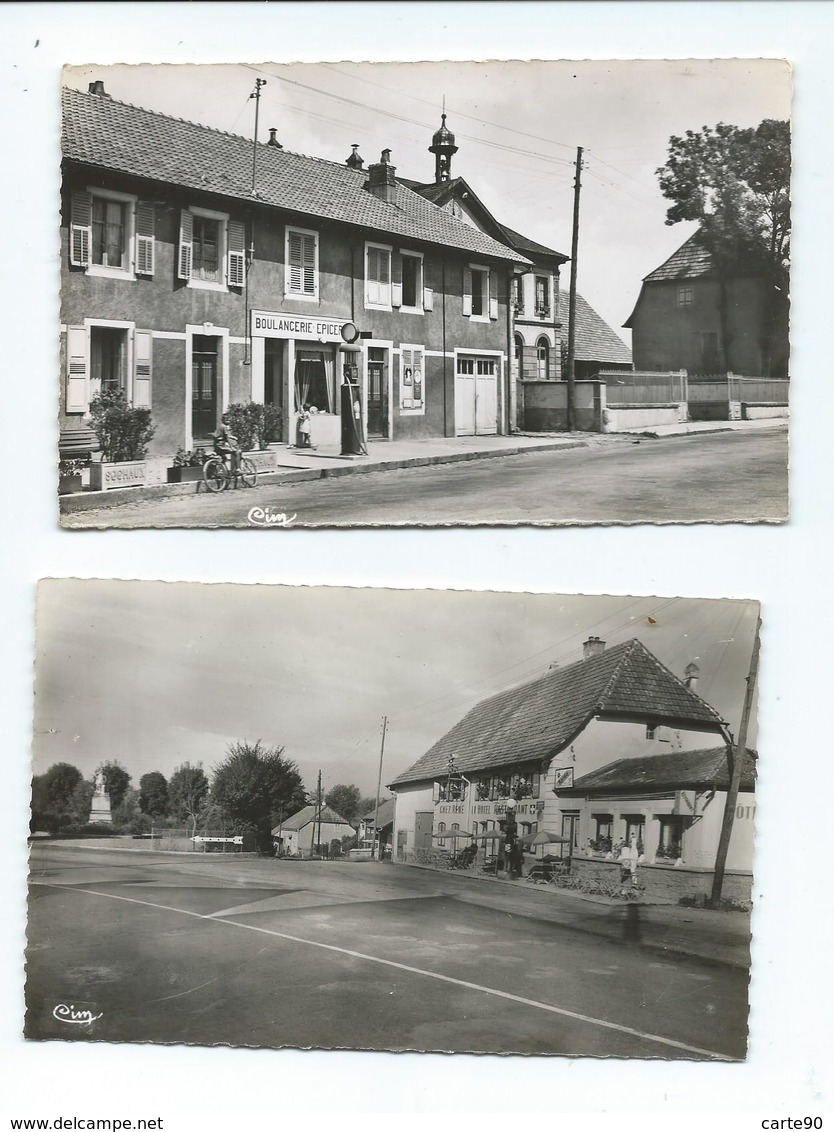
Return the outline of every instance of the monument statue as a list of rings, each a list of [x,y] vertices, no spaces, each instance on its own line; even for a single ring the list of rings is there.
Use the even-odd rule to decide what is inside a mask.
[[[111,804],[106,785],[106,781],[103,771],[98,771],[93,778],[94,792],[89,820],[90,824],[99,824],[108,825],[112,824]]]

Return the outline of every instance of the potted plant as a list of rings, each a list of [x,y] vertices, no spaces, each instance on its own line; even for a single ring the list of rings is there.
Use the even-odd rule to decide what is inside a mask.
[[[201,448],[194,450],[186,450],[180,446],[174,457],[172,466],[167,469],[167,483],[174,483],[197,482],[202,478],[202,470],[205,459],[205,450]]]
[[[78,458],[64,458],[59,461],[59,495],[76,493],[82,491],[82,473],[88,462]]]
[[[274,469],[276,462],[276,453],[268,449],[266,407],[262,404],[255,402],[231,404],[225,412],[230,430],[237,440],[244,455],[251,460],[259,472]],[[270,429],[274,428],[274,414],[270,414]]]
[[[97,436],[102,454],[101,462],[90,464],[90,485],[95,490],[105,490],[127,486],[142,486],[146,479],[145,457],[147,446],[155,431],[149,409],[131,405],[122,390],[104,389],[93,398],[90,405],[91,424]]]

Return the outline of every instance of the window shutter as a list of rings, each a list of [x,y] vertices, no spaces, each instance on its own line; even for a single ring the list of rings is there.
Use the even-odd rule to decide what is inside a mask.
[[[463,273],[463,317],[470,317],[472,313],[472,274],[470,268],[464,268]]]
[[[88,335],[85,327],[68,327],[66,344],[67,358],[66,413],[86,413],[88,409],[88,386],[89,370]]]
[[[491,269],[488,273],[489,309],[489,318],[492,320],[498,320],[497,277],[497,272]]]
[[[429,312],[433,310],[433,290],[426,286],[423,291],[423,306],[425,311]]]
[[[417,347],[412,351],[413,371],[413,404],[415,408],[422,407],[425,395],[424,351],[421,347]]]
[[[316,237],[311,234],[303,235],[302,244],[302,290],[305,295],[315,295],[316,289],[315,269],[316,261]]]
[[[402,283],[392,283],[391,292],[391,303],[393,307],[402,307]]]
[[[151,408],[152,354],[152,333],[148,330],[136,330],[134,336],[134,364],[133,387],[133,403],[135,407],[144,408]]]
[[[290,230],[287,241],[287,277],[285,287],[286,291],[298,293],[302,292],[302,276],[303,242],[301,234]]]
[[[136,245],[135,268],[136,274],[152,276],[154,272],[155,209],[152,202],[139,202],[136,207]]]
[[[391,305],[398,308],[402,306],[402,255],[398,252],[391,252]]]
[[[185,208],[181,213],[179,240],[178,277],[185,280],[190,280],[192,272],[193,215]]]
[[[245,282],[245,226],[241,221],[233,220],[228,223],[228,287],[243,287]]]
[[[85,267],[89,266],[92,240],[92,197],[90,193],[83,191],[72,193],[71,202],[70,248],[70,261],[72,265]]]

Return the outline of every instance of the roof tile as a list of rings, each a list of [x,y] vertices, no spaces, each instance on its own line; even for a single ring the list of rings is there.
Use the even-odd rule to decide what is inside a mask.
[[[577,361],[599,362],[604,365],[619,364],[632,365],[632,352],[593,309],[581,295],[576,294],[576,313],[575,356]],[[569,321],[569,295],[564,292],[559,293],[559,317],[566,328]]]
[[[727,789],[730,781],[729,766],[726,747],[671,752],[666,754],[619,759],[577,779],[570,793],[578,794],[605,793],[624,793],[628,791],[692,789],[704,788]],[[747,749],[742,771],[741,790],[751,793],[755,787],[755,752]]]

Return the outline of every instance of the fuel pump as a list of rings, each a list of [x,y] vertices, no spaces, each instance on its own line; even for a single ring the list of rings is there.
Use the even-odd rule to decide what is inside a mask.
[[[367,455],[362,418],[362,403],[359,370],[359,363],[362,348],[350,342],[343,342],[339,348],[342,371],[342,383],[340,388],[341,428],[341,455]]]

